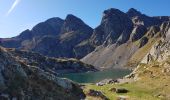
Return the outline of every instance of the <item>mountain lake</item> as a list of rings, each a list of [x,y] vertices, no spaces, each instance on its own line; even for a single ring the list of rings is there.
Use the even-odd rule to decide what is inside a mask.
[[[67,78],[73,81],[80,83],[95,83],[105,79],[114,79],[121,78],[131,73],[131,70],[125,69],[109,69],[107,70],[94,72],[78,73],[65,74],[58,76],[62,78]]]

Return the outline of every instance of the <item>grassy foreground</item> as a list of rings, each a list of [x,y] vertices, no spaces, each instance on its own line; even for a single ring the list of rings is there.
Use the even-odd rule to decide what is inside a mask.
[[[118,85],[114,84],[110,84],[102,86],[98,86],[90,84],[86,85],[85,89],[84,90],[86,94],[89,89],[93,89],[98,91],[102,91],[103,94],[111,100],[118,100],[116,99],[120,96],[124,96],[128,98],[128,100],[162,100],[156,97],[152,96],[153,92],[154,92],[153,89],[148,88],[144,87],[141,86],[140,83],[132,83],[128,84],[122,84],[120,85],[116,84]],[[124,94],[118,94],[110,91],[108,90],[114,87],[117,88],[124,88],[129,90],[129,92]],[[88,96],[87,95],[87,100],[98,100],[101,98],[96,98]]]
[[[121,84],[109,84],[102,86],[97,86],[94,84],[86,84],[84,90],[85,93],[87,94],[88,90],[91,89],[95,90],[100,91],[108,98],[111,100],[118,100],[116,99],[120,96],[124,96],[129,99],[126,100],[170,100],[170,74],[168,71],[167,73],[162,71],[164,68],[166,66],[158,63],[154,63],[156,64],[141,65],[137,71],[138,80],[133,82]],[[120,94],[113,92],[112,92],[108,90],[112,88],[124,88],[128,90],[129,91],[128,93]],[[95,98],[87,95],[87,99],[88,100],[100,100],[100,98]],[[170,66],[170,63],[166,63],[167,66]]]

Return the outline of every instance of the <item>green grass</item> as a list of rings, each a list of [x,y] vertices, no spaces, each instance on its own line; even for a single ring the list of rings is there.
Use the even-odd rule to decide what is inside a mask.
[[[111,100],[116,100],[118,96],[126,96],[130,99],[128,100],[161,100],[153,96],[152,95],[153,92],[152,89],[146,89],[146,86],[145,88],[141,87],[141,85],[137,83],[132,83],[130,84],[120,84],[122,85],[118,84],[120,85],[116,84],[118,85],[114,84],[110,84],[102,86],[90,85],[91,84],[86,85],[85,92],[89,91],[88,90],[88,89],[92,89],[100,91],[102,91],[104,95],[110,99]],[[111,88],[114,88],[112,87],[117,88],[124,88],[128,90],[129,90],[129,92],[124,94],[120,94],[114,93],[108,90]],[[91,97],[87,97],[88,99],[89,100],[94,99]]]
[[[158,98],[159,97],[157,95],[161,94],[169,96],[170,86],[167,87],[165,86],[170,84],[170,76],[164,75],[161,71],[163,67],[158,64],[158,62],[155,62],[151,64],[140,64],[140,66],[137,71],[138,74],[140,78],[140,80],[131,83],[119,84],[110,84],[102,86],[97,86],[93,84],[86,84],[85,90],[84,88],[85,93],[90,89],[99,90],[97,91],[102,91],[104,95],[110,99],[111,100],[117,100],[115,99],[119,96],[126,96],[130,99],[127,100],[167,100],[168,97]],[[114,93],[108,90],[112,88],[124,88],[128,90],[129,92],[124,94],[120,94]],[[93,98],[92,97],[88,97],[87,96],[88,100],[93,100]],[[156,77],[151,77],[154,75]],[[151,71],[152,73],[152,74],[150,73]]]
[[[89,89],[93,89],[99,91],[100,91],[107,97],[111,100],[118,100],[116,99],[120,96],[124,96],[128,97],[128,100],[170,100],[170,76],[169,72],[163,72],[161,71],[165,68],[164,64],[166,63],[166,67],[168,63],[170,67],[170,55],[166,60],[161,62],[155,61],[153,61],[148,64],[143,63],[139,63],[142,59],[148,52],[155,43],[161,39],[157,38],[153,38],[143,47],[138,50],[132,57],[130,60],[131,63],[137,63],[138,61],[139,66],[136,72],[135,76],[138,76],[138,80],[134,82],[122,84],[109,84],[102,86],[97,86],[93,84],[86,84],[84,90],[85,93],[87,93]],[[118,94],[114,92],[108,91],[112,88],[124,88],[128,90],[130,92],[123,94]],[[90,100],[99,100],[99,98],[97,98],[91,97],[87,95],[87,99]],[[138,45],[139,42],[137,40],[134,44]]]
[[[136,64],[138,64],[150,50],[151,48],[156,42],[157,40],[158,42],[159,38],[151,38],[146,45],[136,51],[133,55],[128,62],[127,66],[136,66]],[[139,40],[133,43],[136,45],[139,45]]]
[[[102,91],[104,95],[110,99],[111,100],[116,100],[118,96],[126,96],[130,99],[127,100],[169,100],[168,98],[170,91],[170,86],[169,88],[170,80],[170,76],[166,75],[166,74],[161,72],[164,67],[165,66],[160,66],[163,65],[155,61],[153,63],[149,64],[140,64],[140,66],[137,71],[138,74],[140,79],[137,81],[129,83],[123,84],[110,84],[102,86],[97,86],[93,84],[86,84],[85,88],[84,90],[86,94],[89,89],[93,89],[98,91]],[[114,93],[108,90],[112,88],[124,88],[128,90],[129,92],[125,94],[120,94]],[[92,97],[87,96],[87,99],[90,100],[96,100]],[[165,95],[165,97],[159,97],[159,95]]]

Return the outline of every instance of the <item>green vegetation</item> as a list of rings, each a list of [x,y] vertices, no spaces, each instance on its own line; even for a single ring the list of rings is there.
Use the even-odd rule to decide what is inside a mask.
[[[169,87],[170,81],[170,75],[169,71],[164,71],[165,69],[168,70],[170,63],[169,64],[170,59],[168,57],[167,60],[161,62],[155,61],[153,61],[148,64],[141,63],[135,72],[133,73],[135,77],[133,78],[137,81],[121,84],[108,84],[103,86],[99,86],[92,84],[86,84],[86,86],[84,90],[85,93],[87,93],[89,89],[93,89],[99,91],[100,91],[107,97],[111,100],[115,100],[120,96],[124,96],[130,100],[169,100],[170,96],[169,92],[170,90],[170,85]],[[128,93],[120,94],[114,92],[108,91],[112,88],[123,88],[128,90],[129,91]],[[90,100],[94,100],[94,98],[89,96],[86,97]]]
[[[102,91],[103,94],[111,100],[115,100],[120,96],[125,96],[131,100],[161,100],[153,96],[152,95],[153,92],[152,89],[147,88],[143,88],[142,83],[136,82],[128,84],[127,83],[125,84],[110,84],[102,86],[98,86],[90,84],[86,85],[86,87],[84,91],[85,91],[86,94],[89,89],[93,89],[98,91]],[[120,94],[109,91],[109,89],[111,89],[112,88],[124,88],[128,90],[129,90],[129,92],[124,94],[120,93]],[[86,97],[90,100],[93,100],[93,97],[88,97],[90,96]]]
[[[127,66],[133,67],[134,65],[136,67],[139,63],[150,50],[153,45],[159,40],[161,39],[159,38],[151,38],[145,46],[136,51],[130,59],[127,64]],[[133,43],[138,46],[139,44],[139,42],[140,40],[137,41]]]

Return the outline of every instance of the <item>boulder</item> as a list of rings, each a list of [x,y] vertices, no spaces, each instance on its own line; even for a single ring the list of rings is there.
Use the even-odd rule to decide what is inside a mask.
[[[116,88],[113,88],[109,89],[109,91],[114,92],[116,92]]]
[[[105,83],[99,82],[95,84],[98,86],[102,86],[106,84]]]
[[[130,99],[126,96],[118,96],[116,100],[128,100]]]
[[[116,91],[116,93],[128,93],[129,91],[127,89],[123,88],[117,88]]]
[[[103,94],[101,91],[98,91],[90,89],[88,92],[88,95],[91,96],[95,97],[99,97],[103,100],[110,100],[104,95]]]
[[[118,83],[118,80],[110,79],[105,79],[95,84],[98,86],[102,86],[108,84]]]
[[[125,93],[129,92],[127,89],[123,88],[118,88],[112,87],[114,88],[110,88],[109,91],[116,93]]]

